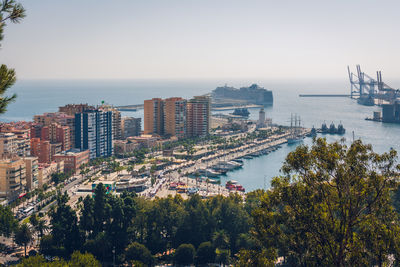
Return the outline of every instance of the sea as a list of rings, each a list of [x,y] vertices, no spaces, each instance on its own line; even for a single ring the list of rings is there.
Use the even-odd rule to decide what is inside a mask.
[[[99,105],[103,102],[116,106],[143,103],[143,100],[158,97],[164,98],[177,96],[186,98],[211,92],[215,87],[226,85],[237,87],[248,86],[254,83],[273,91],[274,104],[265,108],[266,116],[278,125],[290,125],[291,114],[297,114],[301,119],[301,126],[320,128],[324,122],[328,125],[342,123],[346,130],[346,134],[342,136],[334,135],[320,135],[331,142],[345,138],[348,144],[354,139],[360,139],[365,143],[372,144],[374,151],[381,153],[394,149],[400,152],[400,124],[391,124],[364,120],[368,117],[372,117],[374,111],[380,111],[379,106],[370,107],[357,104],[355,100],[344,97],[332,97],[310,98],[299,97],[299,94],[349,94],[349,85],[347,80],[264,80],[257,80],[24,80],[18,81],[6,94],[17,93],[17,100],[8,106],[7,113],[0,115],[0,121],[16,121],[21,120],[30,121],[35,114],[58,111],[59,106],[74,103],[87,103],[93,105]],[[294,145],[284,144],[281,148],[270,154],[251,159],[244,160],[244,167],[221,177],[222,184],[229,180],[236,180],[245,187],[246,191],[250,191],[260,188],[269,188],[271,179],[282,174],[280,170],[287,154],[294,150],[298,144],[312,145],[312,138],[306,138],[301,143]],[[122,116],[143,117],[143,109],[136,112],[123,112]],[[259,108],[250,109],[250,119],[257,120]],[[396,82],[390,83],[397,88]],[[233,111],[223,111],[228,113]]]

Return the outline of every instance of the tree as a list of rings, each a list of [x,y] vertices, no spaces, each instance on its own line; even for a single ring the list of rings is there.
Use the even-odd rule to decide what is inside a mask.
[[[54,242],[58,248],[57,252],[61,253],[53,256],[59,256],[66,257],[70,255],[73,251],[80,249],[82,242],[82,236],[77,223],[78,219],[75,211],[71,207],[67,205],[68,197],[66,191],[64,194],[57,197],[57,205],[55,210],[50,213],[51,223],[51,233],[53,237]]]
[[[21,4],[17,3],[13,0],[2,0],[0,3],[0,41],[2,41],[4,37],[3,32],[8,20],[12,23],[20,23],[21,19],[25,17],[25,10]],[[6,92],[16,81],[16,74],[14,69],[8,69],[6,65],[2,64],[0,67],[0,114],[5,113],[7,108],[8,104],[15,100],[16,96],[14,93],[12,96],[3,96]]]
[[[207,241],[200,244],[197,250],[196,255],[196,263],[201,265],[203,264],[212,263],[215,261],[216,253],[215,254],[215,249],[211,243],[212,242]]]
[[[215,248],[221,249],[225,249],[229,248],[229,238],[225,232],[224,230],[222,230],[215,232],[213,235],[213,244]]]
[[[32,226],[32,227],[36,227],[38,223],[38,218],[36,214],[33,214],[33,215],[29,217],[29,221]]]
[[[28,257],[30,258],[23,259],[21,263],[16,266],[20,267],[34,267],[38,266],[55,267],[62,267],[66,266],[71,267],[101,267],[100,263],[94,258],[94,256],[88,253],[82,254],[78,251],[75,251],[71,256],[71,260],[67,262],[62,259],[55,259],[51,262],[47,262],[45,258],[41,255],[34,256]]]
[[[109,206],[106,206],[107,202],[106,195],[106,189],[102,183],[99,183],[95,189],[94,196],[93,215],[94,213],[93,222],[93,233],[95,237],[98,233],[102,232],[105,226],[104,224],[109,217],[107,216],[108,210],[107,210]]]
[[[39,235],[39,238],[42,238],[44,234],[44,232],[48,230],[50,228],[46,225],[46,221],[43,219],[39,219],[37,222],[37,223],[35,227],[35,231],[37,231]]]
[[[46,259],[41,255],[38,255],[23,259],[21,263],[16,266],[19,267],[28,267],[45,266],[49,266],[49,264],[47,264]]]
[[[398,184],[399,168],[396,164],[396,154],[395,150],[382,154],[374,153],[370,145],[365,145],[360,140],[354,141],[349,148],[343,142],[327,143],[325,139],[316,139],[312,147],[300,146],[293,152],[288,155],[282,169],[286,176],[273,179],[272,189],[263,196],[260,207],[253,212],[253,218],[255,223],[254,236],[263,246],[263,250],[270,250],[266,254],[273,262],[278,254],[286,259],[287,264],[299,266],[347,266],[386,265],[391,259],[400,260],[400,243],[399,239],[400,229],[398,217],[392,205],[391,194]]]
[[[7,207],[0,205],[0,235],[5,235],[3,236],[9,237],[13,231],[14,232],[17,229],[18,225],[18,223],[16,219],[15,219],[11,210],[10,207]]]
[[[24,246],[25,256],[26,258],[26,252],[27,246],[32,240],[32,235],[31,231],[26,223],[24,223],[18,228],[15,234],[15,241],[18,245],[22,246],[22,245]]]
[[[137,261],[147,265],[150,266],[152,265],[154,261],[153,257],[148,249],[143,245],[139,243],[135,242],[132,242],[126,249],[125,254],[125,258],[128,262]]]
[[[195,254],[195,249],[193,245],[191,244],[181,244],[176,250],[175,252],[174,259],[177,264],[184,265],[188,265],[193,263]]]
[[[229,250],[225,249],[217,249],[216,252],[216,261],[223,266],[229,264],[230,260],[230,254]]]
[[[78,251],[75,251],[71,256],[71,258],[68,264],[68,266],[73,267],[99,267],[101,266],[100,262],[96,260],[96,259],[93,255],[88,253],[82,254]]]

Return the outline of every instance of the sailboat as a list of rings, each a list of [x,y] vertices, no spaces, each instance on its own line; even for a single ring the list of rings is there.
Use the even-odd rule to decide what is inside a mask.
[[[294,144],[302,141],[303,140],[299,134],[300,122],[300,117],[299,117],[295,114],[294,119],[293,117],[293,113],[291,116],[291,121],[290,134],[288,138],[287,139],[288,144]]]

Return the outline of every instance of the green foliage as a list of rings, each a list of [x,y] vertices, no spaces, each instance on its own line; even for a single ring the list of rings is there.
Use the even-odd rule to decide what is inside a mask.
[[[15,219],[11,210],[10,207],[7,207],[0,205],[0,235],[5,235],[3,236],[9,237],[13,231],[14,232],[17,229],[18,223],[16,219]]]
[[[23,259],[21,263],[16,266],[19,267],[101,267],[101,264],[95,259],[93,255],[86,253],[82,255],[79,251],[75,251],[71,256],[71,259],[68,261],[57,259],[51,262],[47,262],[45,258],[41,255],[32,256],[28,258]]]
[[[25,11],[21,4],[18,3],[13,0],[2,0],[0,3],[0,41],[2,41],[4,37],[4,28],[8,20],[13,23],[19,23],[21,19],[25,17]],[[16,72],[12,69],[8,69],[6,65],[2,64],[0,67],[0,114],[5,113],[7,108],[8,104],[15,100],[16,96],[14,93],[12,96],[3,96],[6,92],[16,81]]]
[[[28,225],[24,223],[16,229],[15,236],[14,238],[16,243],[21,246],[24,246],[25,254],[26,257],[26,248],[27,246],[33,239],[31,230],[30,230]]]
[[[213,263],[215,261],[216,253],[215,254],[215,249],[211,243],[211,242],[207,241],[209,242],[204,242],[200,244],[197,250],[196,255],[196,263],[201,265],[209,263]]]
[[[226,231],[221,230],[214,233],[212,238],[213,240],[213,244],[215,248],[220,249],[225,249],[229,247],[229,238],[225,232]]]
[[[225,249],[217,249],[216,252],[216,259],[214,260],[220,264],[224,265],[228,265],[230,261],[230,254],[229,250]]]
[[[75,251],[71,256],[71,258],[68,264],[68,266],[73,267],[101,267],[101,264],[97,261],[93,255],[88,253],[82,254],[78,251]]]
[[[400,230],[398,216],[391,204],[391,193],[397,188],[398,166],[396,166],[396,152],[392,150],[383,154],[374,153],[369,145],[365,145],[360,141],[355,141],[350,147],[338,142],[329,144],[323,139],[317,139],[312,147],[300,146],[293,152],[288,155],[282,169],[287,176],[274,179],[272,183],[273,188],[263,196],[261,206],[254,211],[254,236],[263,246],[264,250],[271,250],[266,252],[269,261],[275,260],[277,255],[270,249],[274,248],[279,251],[279,255],[285,257],[287,264],[301,266],[365,266],[370,264],[381,266],[387,264],[391,254],[397,261],[399,257],[399,238]]]
[[[37,267],[41,266],[48,267],[50,266],[50,264],[46,262],[45,258],[41,255],[37,255],[27,258],[23,259],[21,263],[16,266],[19,267]]]
[[[129,262],[135,261],[136,262],[140,262],[147,265],[147,266],[151,266],[152,265],[154,261],[153,257],[148,249],[143,245],[136,242],[134,242],[128,246],[125,253],[125,259]]]
[[[174,261],[179,265],[188,265],[193,263],[194,262],[195,250],[194,246],[191,244],[182,244],[175,250]]]
[[[82,236],[80,231],[78,227],[78,219],[75,211],[71,207],[67,205],[68,197],[66,193],[63,195],[59,195],[57,199],[57,207],[54,211],[50,213],[51,221],[51,233],[53,237],[53,240],[58,247],[59,247],[58,254],[50,256],[55,256],[64,257],[69,255],[75,250],[79,249],[82,242]]]
[[[63,182],[68,179],[72,176],[72,173],[71,172],[67,173],[62,172],[60,173],[53,173],[51,176],[51,181],[55,183],[56,185],[62,182]]]

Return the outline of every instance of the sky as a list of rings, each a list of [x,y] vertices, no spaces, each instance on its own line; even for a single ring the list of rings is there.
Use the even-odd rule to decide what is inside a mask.
[[[19,0],[27,10],[27,17],[19,24],[8,24],[0,52],[0,62],[16,69],[19,79],[227,79],[259,78],[264,79],[347,79],[347,64],[353,67],[357,64],[373,76],[376,70],[382,70],[384,79],[399,79],[400,45],[400,1],[373,0],[337,0],[333,1],[289,0],[270,1],[242,0],[112,0]]]

